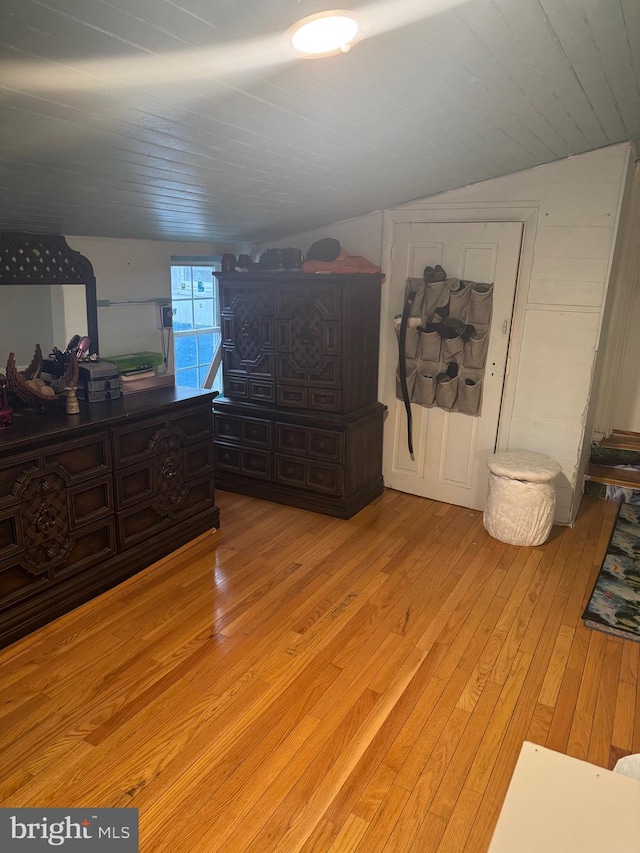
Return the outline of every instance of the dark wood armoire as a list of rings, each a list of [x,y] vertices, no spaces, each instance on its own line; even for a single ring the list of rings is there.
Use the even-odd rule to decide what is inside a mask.
[[[385,407],[377,401],[381,276],[368,274],[328,275],[281,272],[231,273],[217,273],[222,328],[224,395],[214,400],[215,466],[218,487],[349,519],[382,492],[382,424]]]

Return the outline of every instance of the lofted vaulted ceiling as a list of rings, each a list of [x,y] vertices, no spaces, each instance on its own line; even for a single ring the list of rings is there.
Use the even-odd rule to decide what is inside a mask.
[[[385,0],[358,4],[369,23],[368,37],[346,54],[321,60],[294,60],[281,49],[280,34],[296,15],[293,0],[0,0],[0,228],[93,236],[228,242],[269,240],[628,139],[640,140],[640,1],[634,0]]]

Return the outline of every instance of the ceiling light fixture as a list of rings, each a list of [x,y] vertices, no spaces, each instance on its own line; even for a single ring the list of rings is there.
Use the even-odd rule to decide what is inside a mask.
[[[298,57],[313,58],[320,58],[348,52],[361,34],[361,25],[353,12],[339,9],[331,9],[307,16],[298,21],[284,33],[284,45]]]

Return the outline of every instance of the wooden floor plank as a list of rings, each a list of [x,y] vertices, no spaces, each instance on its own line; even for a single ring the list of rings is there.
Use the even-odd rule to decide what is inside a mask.
[[[119,586],[0,652],[0,804],[8,806],[88,804],[139,807],[143,848],[158,853],[270,853],[374,853],[485,853],[524,738],[606,765],[630,751],[640,751],[640,646],[585,629],[580,617],[606,549],[617,509],[608,502],[586,497],[574,528],[555,528],[547,545],[521,549],[489,538],[479,513],[388,490],[349,522],[221,492],[222,528],[203,536]]]

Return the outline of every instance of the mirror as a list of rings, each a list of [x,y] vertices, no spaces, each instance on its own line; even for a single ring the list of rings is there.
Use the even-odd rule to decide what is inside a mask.
[[[89,260],[68,246],[64,237],[7,232],[1,232],[0,237],[0,340],[4,352],[0,352],[0,362],[13,352],[20,367],[28,365],[33,356],[36,342],[40,344],[45,358],[53,349],[53,345],[63,350],[73,335],[87,335],[91,340],[90,352],[98,352],[98,332],[95,276]]]

